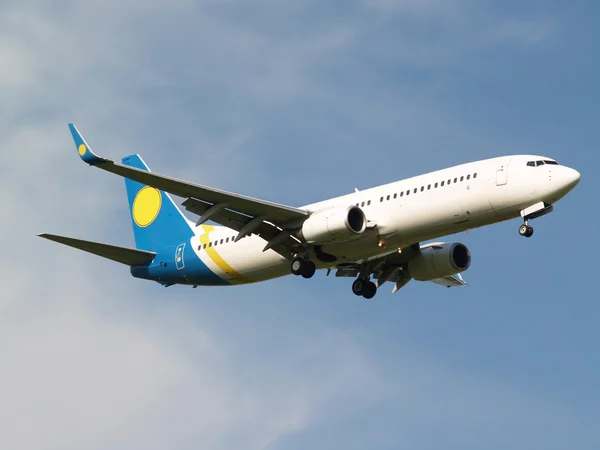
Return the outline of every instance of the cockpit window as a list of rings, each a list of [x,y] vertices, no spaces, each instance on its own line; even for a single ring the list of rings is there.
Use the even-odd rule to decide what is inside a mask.
[[[551,160],[543,160],[538,161],[529,161],[527,162],[527,166],[532,167],[541,166],[546,164],[549,165],[559,165],[559,163],[555,161]]]

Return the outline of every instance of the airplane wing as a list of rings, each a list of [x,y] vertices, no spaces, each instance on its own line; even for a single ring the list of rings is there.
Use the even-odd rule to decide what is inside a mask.
[[[409,282],[412,278],[407,268],[408,263],[410,259],[423,249],[440,244],[437,242],[422,245],[417,244],[391,252],[389,254],[367,261],[370,273],[377,280],[376,285],[379,287],[387,282],[395,283],[391,293],[397,292],[402,287]],[[447,287],[464,286],[468,286],[460,274],[455,274],[449,276],[431,280],[429,281]],[[357,277],[360,273],[362,264],[357,263],[355,264],[345,264],[337,268],[335,277]]]
[[[187,210],[201,216],[197,223],[197,227],[209,220],[234,229],[239,232],[236,241],[253,232],[268,241],[265,250],[271,248],[289,258],[291,257],[290,249],[300,243],[291,232],[300,227],[303,221],[308,218],[309,212],[305,210],[258,199],[188,182],[148,171],[142,170],[101,157],[95,154],[74,125],[68,124],[81,159],[88,164],[118,175],[187,199],[183,203]]]

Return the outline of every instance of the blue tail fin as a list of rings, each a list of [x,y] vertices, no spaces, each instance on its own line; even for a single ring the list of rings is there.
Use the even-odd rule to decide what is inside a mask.
[[[167,193],[151,187],[126,178],[125,183],[128,197],[136,247],[143,250],[154,251],[162,247],[173,245],[188,241],[194,234],[190,223],[181,212]],[[138,154],[124,157],[121,163],[135,168],[151,171]]]

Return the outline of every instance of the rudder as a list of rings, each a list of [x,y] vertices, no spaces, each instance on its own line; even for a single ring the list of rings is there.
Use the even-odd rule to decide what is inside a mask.
[[[129,204],[130,215],[132,222],[136,247],[143,250],[154,251],[164,246],[173,245],[188,241],[194,234],[192,227],[180,210],[167,193],[150,186],[125,178],[125,182]],[[122,158],[122,164],[146,171],[151,171],[139,155],[135,154]]]

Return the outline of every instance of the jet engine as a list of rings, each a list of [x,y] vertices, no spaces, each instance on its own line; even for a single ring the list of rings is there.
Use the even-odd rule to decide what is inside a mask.
[[[415,280],[422,281],[427,281],[463,272],[469,268],[471,261],[470,253],[467,247],[461,243],[443,243],[424,248],[414,258],[409,261],[408,266],[409,272]]]
[[[299,234],[301,239],[309,243],[316,243],[325,244],[348,241],[356,238],[365,231],[367,222],[364,212],[358,206],[353,206],[333,207],[319,210],[311,214],[309,218],[305,220]]]

